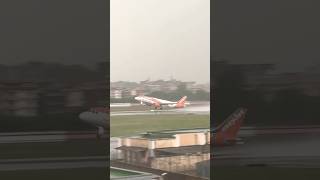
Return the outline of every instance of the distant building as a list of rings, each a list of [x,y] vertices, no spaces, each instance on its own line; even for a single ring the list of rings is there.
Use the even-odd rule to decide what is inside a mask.
[[[122,90],[116,89],[111,89],[110,92],[110,98],[119,99],[123,98],[122,97]]]
[[[90,82],[82,83],[77,85],[79,91],[81,91],[84,97],[84,103],[83,107],[88,108],[97,107],[104,107],[108,106],[108,93],[109,89],[107,87],[107,82],[105,81],[92,81],[94,82]]]
[[[198,91],[201,91],[210,92],[210,85],[209,83],[207,84],[193,84],[189,86],[187,86],[187,89],[193,92],[194,93]]]
[[[65,111],[65,95],[63,91],[64,90],[49,87],[47,88],[42,90],[39,94],[39,113],[40,115],[49,114],[57,114],[64,113]]]
[[[282,90],[289,89],[295,89],[300,90],[303,94],[311,96],[320,96],[320,66],[313,66],[301,72],[295,72],[287,73],[275,72],[275,64],[232,64],[225,60],[220,60],[218,61],[214,61],[213,80],[213,87],[217,88],[220,83],[219,81],[222,76],[229,73],[229,74],[240,72],[243,76],[245,85],[244,85],[243,89],[249,91],[254,90],[258,90],[262,92],[267,99],[272,99],[275,93]]]
[[[31,83],[8,83],[2,82],[0,88],[1,93],[0,112],[3,114],[17,116],[33,116],[37,115],[38,111],[38,94],[37,87],[35,84]]]
[[[275,69],[275,65],[273,64],[234,64],[230,63],[226,60],[221,59],[223,60],[213,61],[214,65],[212,66],[214,67],[213,72],[213,86],[216,87],[216,86],[221,83],[219,81],[221,77],[225,75],[225,73],[237,73],[239,72],[243,74],[245,83],[247,83],[248,89],[252,89],[255,88],[260,85],[260,84],[266,75],[270,73]]]
[[[162,80],[151,81],[149,80],[145,81],[141,81],[140,84],[145,90],[145,91],[149,93],[157,91],[161,91],[168,92],[177,90],[179,85],[183,83],[184,82],[178,81],[174,80],[176,79],[172,79],[168,81]]]
[[[105,62],[98,64],[99,69],[92,69],[82,65],[67,65],[54,63],[32,62],[21,63],[23,64],[11,65],[0,65],[0,115],[21,116],[36,116],[50,114],[77,112],[86,108],[98,106],[106,106],[108,103],[108,96],[109,86],[105,78],[104,68]]]
[[[144,95],[144,90],[141,88],[134,88],[136,89],[132,89],[130,94],[131,96],[135,96]]]
[[[135,96],[141,92],[135,89],[133,90],[126,89],[128,88],[124,88],[122,89],[111,89],[110,94],[110,98],[118,99],[129,98]]]
[[[42,82],[0,82],[0,114],[14,116],[36,116],[50,114],[54,114],[74,112],[78,112],[84,109],[97,106],[107,106],[107,97],[106,87],[106,83],[100,82],[81,83],[77,83],[74,85],[69,85],[60,83]]]

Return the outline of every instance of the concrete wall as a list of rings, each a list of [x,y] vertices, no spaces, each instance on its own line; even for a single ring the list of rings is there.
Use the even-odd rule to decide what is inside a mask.
[[[210,133],[207,133],[206,136],[206,140],[208,143],[209,145],[211,142],[211,140]]]
[[[198,145],[198,143],[197,134],[195,133],[190,134],[192,133],[188,134],[179,134],[180,138],[180,146],[185,146]]]
[[[172,147],[176,147],[176,141],[178,140],[174,139],[164,139],[160,140],[156,140],[155,143],[155,148],[165,148]]]
[[[175,172],[179,172],[191,170],[195,170],[196,168],[196,163],[207,160],[209,160],[210,156],[209,152],[208,154],[192,155],[175,156],[171,157],[167,157],[155,158],[151,160],[151,168],[158,169],[166,171]]]
[[[190,133],[176,134],[174,139],[154,139],[134,138],[123,138],[122,141],[122,145],[140,147],[152,149],[161,148],[175,147],[186,146],[199,145],[203,145],[210,141],[210,137],[209,133],[205,133],[202,132],[198,133]]]
[[[187,133],[189,134],[185,133],[187,134],[178,134],[175,136],[179,137],[180,141],[180,146],[186,146],[199,145],[203,145],[207,143],[205,142],[209,142],[208,139],[209,139],[206,134],[207,133]]]
[[[205,160],[207,161],[203,161],[196,164],[196,172],[197,174],[195,175],[202,177],[210,178],[210,160]]]
[[[148,152],[136,152],[124,150],[122,151],[123,155],[123,162],[131,164],[141,165],[144,166],[149,166],[148,158],[146,158],[146,153]]]
[[[116,137],[112,137],[111,139],[110,137],[110,159],[113,160],[118,159],[122,159],[123,157],[121,151],[121,150],[114,149],[121,146],[121,139]]]
[[[148,148],[149,142],[149,140],[147,139],[131,138],[125,138],[123,139],[122,140],[122,145],[127,146],[132,146],[139,147]]]

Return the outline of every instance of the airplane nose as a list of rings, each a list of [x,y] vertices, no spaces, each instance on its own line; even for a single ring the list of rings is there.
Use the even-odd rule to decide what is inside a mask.
[[[83,112],[79,114],[79,118],[84,121],[89,121],[89,113],[87,112]]]

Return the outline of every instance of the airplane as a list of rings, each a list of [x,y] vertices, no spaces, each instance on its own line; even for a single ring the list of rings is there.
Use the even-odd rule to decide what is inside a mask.
[[[183,96],[179,101],[175,102],[170,101],[157,98],[153,97],[145,96],[138,96],[134,98],[135,100],[139,101],[141,105],[147,105],[152,106],[156,109],[162,109],[164,105],[166,105],[173,108],[184,108],[188,103],[186,102],[187,96]]]
[[[239,132],[241,126],[247,112],[247,109],[243,108],[239,108],[232,114],[222,123],[215,129],[211,129],[211,138],[213,141],[213,145],[216,146],[221,146],[232,145],[238,142],[238,140],[237,136]],[[96,127],[97,128],[97,132],[96,133],[97,139],[100,139],[103,134],[104,136],[104,130],[108,128],[109,124],[108,117],[109,119],[109,113],[110,113],[108,109],[103,107],[99,107],[97,108],[92,108],[88,111],[82,112],[79,116],[79,118],[85,122],[90,124]]]
[[[213,142],[213,146],[223,146],[236,144],[239,140],[237,137],[241,126],[246,115],[247,111],[247,109],[243,108],[239,108],[233,113],[223,122],[215,129],[213,129],[211,133]]]
[[[87,111],[80,113],[79,118],[85,122],[94,126],[97,128],[96,135],[97,139],[100,139],[104,134],[105,129],[109,128],[109,120],[108,122],[109,114],[109,110],[106,108],[102,107],[98,107],[96,108],[92,108],[88,111]]]

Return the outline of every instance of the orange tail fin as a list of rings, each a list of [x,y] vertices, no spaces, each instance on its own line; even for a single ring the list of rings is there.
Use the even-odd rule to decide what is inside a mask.
[[[177,101],[176,107],[185,107],[185,101],[186,103],[187,96],[182,97],[178,102]]]
[[[221,124],[220,124],[216,130],[217,136],[219,136],[225,141],[231,141],[236,139],[241,126],[246,114],[247,110],[248,109],[243,108],[239,108],[232,114]]]

